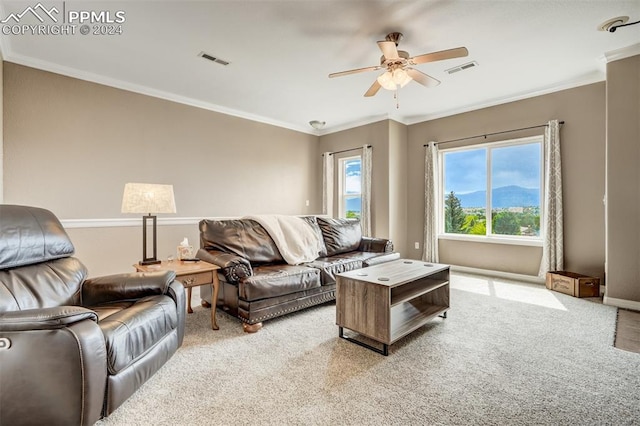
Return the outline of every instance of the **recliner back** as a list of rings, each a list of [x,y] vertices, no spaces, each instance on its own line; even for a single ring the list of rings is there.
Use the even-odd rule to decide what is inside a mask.
[[[0,312],[50,307],[64,305],[79,305],[81,300],[81,285],[87,275],[87,270],[79,260],[72,258],[74,247],[59,220],[49,210],[15,205],[0,205]]]
[[[46,262],[9,269],[0,270],[0,312],[12,311],[70,305],[81,305],[81,286],[87,275],[87,269],[77,258],[69,257]]]

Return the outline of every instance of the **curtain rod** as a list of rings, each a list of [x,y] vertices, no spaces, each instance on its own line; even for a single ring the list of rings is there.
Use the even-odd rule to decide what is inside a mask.
[[[356,148],[346,149],[344,150],[332,152],[329,152],[328,155],[332,155],[342,153],[351,151],[358,150],[362,149],[362,147],[358,147]],[[370,145],[366,145],[367,148],[372,148],[372,146]],[[322,155],[324,156],[324,152]]]
[[[487,138],[487,136],[491,136],[496,135],[513,132],[532,129],[543,127],[547,127],[549,124],[544,124],[540,125],[514,129],[497,132],[477,135],[473,136],[456,139],[448,140],[439,142],[435,142],[435,145],[446,143],[461,141],[481,137]],[[559,124],[564,124],[564,121],[559,121]],[[424,144],[423,147],[429,146],[428,144]]]

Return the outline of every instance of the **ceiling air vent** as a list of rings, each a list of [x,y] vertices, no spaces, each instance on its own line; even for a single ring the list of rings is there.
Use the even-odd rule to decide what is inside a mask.
[[[199,56],[206,59],[211,61],[225,66],[229,65],[230,62],[227,61],[208,54],[204,52],[201,52],[197,55]]]
[[[478,64],[475,60],[471,62],[467,63],[456,67],[445,70],[448,74],[453,74],[457,72],[469,69],[478,66]]]

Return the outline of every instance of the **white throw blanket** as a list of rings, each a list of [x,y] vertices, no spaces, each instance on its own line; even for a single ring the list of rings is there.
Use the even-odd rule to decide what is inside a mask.
[[[289,265],[296,265],[314,260],[318,257],[321,247],[318,236],[309,223],[299,217],[283,215],[252,215],[243,217],[258,222],[269,234],[275,243],[283,258]]]

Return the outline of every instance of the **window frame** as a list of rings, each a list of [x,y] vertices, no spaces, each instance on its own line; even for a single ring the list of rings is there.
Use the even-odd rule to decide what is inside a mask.
[[[527,137],[447,148],[440,149],[438,153],[438,162],[439,184],[437,190],[437,206],[438,239],[517,245],[543,246],[544,224],[544,217],[546,210],[544,199],[545,187],[545,177],[544,138],[542,134]],[[491,212],[492,208],[491,199],[492,165],[491,150],[512,146],[519,146],[539,143],[540,149],[540,234],[536,236],[531,236],[496,234],[491,233]],[[486,192],[486,210],[487,224],[486,235],[458,234],[445,232],[444,209],[445,184],[444,155],[451,152],[468,151],[483,148],[487,149],[486,162],[487,171]]]
[[[356,194],[346,194],[346,168],[345,164],[349,161],[356,160],[360,160],[361,171],[362,169],[362,155],[354,155],[350,156],[344,157],[338,159],[339,166],[338,185],[338,218],[346,218],[346,211],[347,199],[356,198],[362,199],[362,175],[361,180],[360,192]]]

